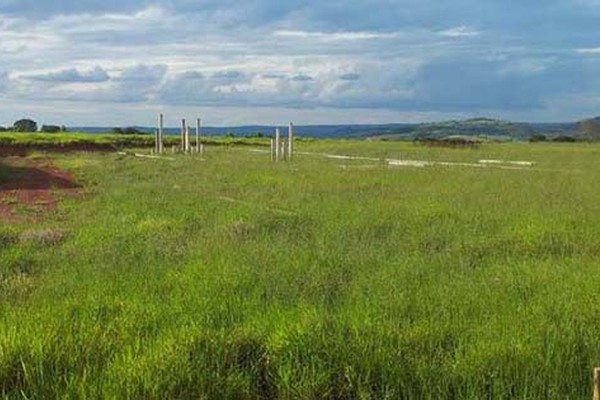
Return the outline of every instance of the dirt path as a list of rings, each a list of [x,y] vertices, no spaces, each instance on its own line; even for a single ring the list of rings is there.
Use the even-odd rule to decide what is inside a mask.
[[[56,208],[61,196],[75,196],[79,195],[81,187],[74,179],[71,174],[56,167],[48,160],[19,157],[0,158],[0,222],[11,223],[28,222],[40,219],[45,212]]]

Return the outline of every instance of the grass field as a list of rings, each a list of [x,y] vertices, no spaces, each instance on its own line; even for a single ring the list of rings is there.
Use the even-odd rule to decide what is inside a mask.
[[[0,395],[9,398],[27,398],[376,399],[591,399],[591,371],[600,361],[600,146],[580,144],[487,144],[475,149],[428,148],[406,143],[320,141],[299,144],[299,151],[372,157],[472,163],[480,159],[530,160],[537,164],[530,169],[474,168],[459,165],[422,168],[390,167],[378,161],[329,159],[315,154],[300,154],[293,163],[270,164],[268,155],[240,147],[208,147],[205,159],[180,155],[174,161],[140,159],[108,153],[71,153],[50,155],[55,164],[72,172],[84,187],[82,199],[65,198],[59,209],[36,224],[0,225]],[[22,240],[23,233],[36,228],[65,233],[63,241]]]

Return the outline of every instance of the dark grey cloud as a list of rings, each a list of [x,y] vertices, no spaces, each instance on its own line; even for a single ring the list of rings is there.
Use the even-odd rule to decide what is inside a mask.
[[[341,80],[350,81],[356,81],[360,79],[360,74],[352,73],[346,73],[348,74],[344,74],[339,77]]]
[[[196,71],[189,71],[184,73],[178,74],[171,77],[165,82],[159,90],[157,96],[159,102],[170,104],[196,104],[203,100],[206,94],[210,94],[211,86],[209,79],[205,78],[204,74]]]
[[[241,72],[237,71],[220,71],[218,72],[217,72],[212,75],[212,79],[221,80],[236,80],[243,79],[245,75]]]
[[[263,73],[262,78],[266,79],[277,80],[281,79],[285,79],[285,75],[279,74],[267,73],[269,74],[264,74]]]
[[[470,60],[444,59],[430,62],[421,68],[414,79],[415,101],[412,106],[420,109],[449,111],[470,110],[533,110],[543,108],[550,98],[570,95],[584,91],[594,91],[600,89],[600,81],[592,69],[600,67],[600,62],[589,62],[592,60],[540,60],[538,64],[524,63],[521,59],[498,60]],[[408,104],[399,104],[398,107],[409,106]]]
[[[292,77],[292,80],[298,82],[309,82],[314,80],[314,78],[310,76],[303,74],[299,74]]]
[[[107,97],[116,101],[129,102],[144,102],[151,99],[163,80],[169,68],[165,65],[137,65],[124,70],[119,77],[114,79],[114,85],[106,93]]]
[[[25,78],[36,81],[60,83],[95,83],[108,81],[110,77],[104,69],[100,67],[96,67],[91,70],[82,71],[75,68],[65,69],[53,72],[43,74],[29,75]]]

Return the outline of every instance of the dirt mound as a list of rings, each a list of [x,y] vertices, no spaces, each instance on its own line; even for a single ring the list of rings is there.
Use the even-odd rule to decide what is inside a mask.
[[[62,195],[75,196],[79,195],[81,187],[69,172],[64,171],[54,166],[47,160],[34,160],[26,158],[12,157],[0,158],[0,221],[14,223],[39,219],[45,211],[55,209]]]

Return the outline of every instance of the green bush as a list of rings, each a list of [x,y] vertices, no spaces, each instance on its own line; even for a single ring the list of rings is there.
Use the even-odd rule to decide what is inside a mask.
[[[62,129],[60,126],[52,125],[42,125],[41,130],[41,132],[48,133],[58,133],[62,131]]]
[[[559,136],[552,139],[553,142],[557,142],[570,143],[577,142],[577,139],[571,136]]]

